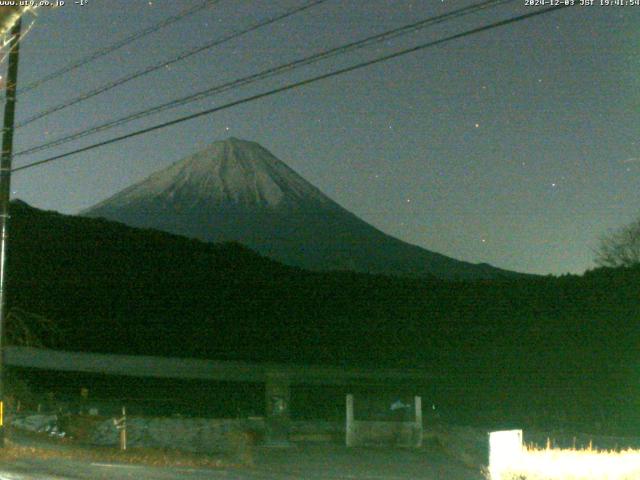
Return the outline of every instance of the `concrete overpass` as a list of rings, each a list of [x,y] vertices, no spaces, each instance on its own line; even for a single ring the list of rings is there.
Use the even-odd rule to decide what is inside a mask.
[[[49,370],[144,377],[187,379],[264,383],[269,383],[274,377],[283,378],[291,385],[386,385],[390,383],[412,383],[435,378],[426,371],[417,369],[380,369],[343,367],[312,365],[299,365],[268,363],[257,363],[149,356],[119,355],[62,351],[27,347],[5,346],[5,363],[11,366]]]
[[[77,372],[138,377],[166,378],[261,383],[265,384],[266,421],[270,427],[272,443],[286,443],[290,413],[291,385],[358,386],[411,386],[435,379],[434,375],[424,370],[416,369],[386,369],[358,368],[312,365],[298,365],[267,363],[257,363],[149,356],[118,355],[61,351],[27,347],[7,346],[4,350],[4,362],[9,366],[55,371]]]

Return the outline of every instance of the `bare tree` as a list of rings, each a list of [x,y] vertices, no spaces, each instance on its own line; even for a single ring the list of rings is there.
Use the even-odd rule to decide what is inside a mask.
[[[636,265],[640,265],[640,219],[631,223],[602,237],[599,245],[595,251],[595,262],[598,266],[607,267],[628,267]]]
[[[37,314],[29,312],[17,307],[13,307],[8,311],[7,320],[6,341],[8,345],[34,347],[51,347],[56,345],[61,337],[60,331],[52,320]],[[28,383],[17,369],[8,369],[4,375],[6,409],[19,411],[22,405],[34,405],[38,403],[37,398]]]
[[[7,316],[7,323],[6,342],[11,345],[34,347],[49,347],[56,345],[60,337],[60,332],[53,321],[45,317],[29,312],[17,307],[13,307],[9,312]]]

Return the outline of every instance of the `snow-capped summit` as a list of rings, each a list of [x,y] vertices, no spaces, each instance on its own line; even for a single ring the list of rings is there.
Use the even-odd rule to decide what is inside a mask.
[[[486,265],[476,265],[460,261],[408,244],[383,233],[338,205],[259,144],[233,138],[211,144],[207,148],[180,161],[111,197],[82,213],[87,216],[102,217],[139,227],[153,228],[207,241],[238,241],[265,255],[288,264],[316,270],[351,270],[363,272],[419,276],[433,275],[446,278],[488,278],[511,273]]]
[[[110,209],[153,198],[160,199],[167,203],[179,204],[185,206],[230,204],[247,207],[290,208],[301,202],[316,202],[327,205],[332,202],[317,189],[310,184],[259,144],[232,137],[224,141],[215,142],[205,149],[182,160],[138,183],[102,203],[95,206],[92,210],[108,205]]]

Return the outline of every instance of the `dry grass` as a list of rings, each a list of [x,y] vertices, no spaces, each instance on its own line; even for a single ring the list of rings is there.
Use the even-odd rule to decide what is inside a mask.
[[[104,447],[89,447],[78,445],[71,441],[53,441],[39,435],[37,445],[29,446],[18,444],[7,438],[4,449],[0,449],[0,462],[8,462],[23,459],[37,459],[41,460],[56,459],[62,459],[89,462],[100,462],[130,464],[161,467],[177,467],[210,468],[237,466],[244,466],[252,463],[251,447],[243,443],[242,439],[237,439],[230,454],[217,456],[198,454],[173,450],[167,450],[147,448],[131,448],[125,451]]]
[[[640,450],[608,451],[599,451],[588,448],[581,450],[526,447],[519,459],[513,459],[514,465],[502,474],[500,480],[640,480]]]

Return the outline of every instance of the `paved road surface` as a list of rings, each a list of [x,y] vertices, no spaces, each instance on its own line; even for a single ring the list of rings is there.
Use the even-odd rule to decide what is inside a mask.
[[[467,468],[439,452],[372,449],[349,449],[339,446],[308,446],[289,449],[257,449],[255,456],[255,467],[249,468],[192,469],[188,468],[156,468],[106,463],[84,463],[66,460],[23,460],[16,462],[0,464],[0,480],[122,480],[126,479],[147,480],[292,480],[296,479],[325,480],[484,480],[479,471]]]

